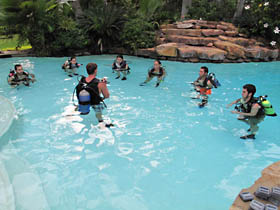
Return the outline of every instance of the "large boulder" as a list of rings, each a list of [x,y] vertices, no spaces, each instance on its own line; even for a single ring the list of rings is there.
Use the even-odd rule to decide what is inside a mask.
[[[223,41],[226,41],[234,43],[242,46],[247,47],[251,45],[256,45],[256,40],[254,39],[248,39],[239,37],[237,38],[225,36],[220,35],[222,36],[219,36],[219,39]]]
[[[160,25],[160,29],[166,29],[171,28],[176,29],[177,28],[176,25],[172,24],[162,24],[164,25]]]
[[[224,26],[228,27],[229,30],[233,30],[236,31],[237,29],[234,25],[234,24],[226,22],[221,21],[220,23],[219,21],[219,24]]]
[[[180,57],[185,58],[193,58],[197,57],[201,59],[208,60],[217,61],[221,61],[226,58],[225,57],[227,53],[226,51],[211,47],[205,47],[187,46],[183,46],[185,47],[180,47],[178,48]]]
[[[238,35],[239,34],[238,31],[232,30],[234,31],[225,31],[225,35],[227,36],[234,37]]]
[[[199,29],[187,29],[189,30],[181,29],[164,29],[160,30],[165,34],[168,35],[176,35],[191,36],[197,37],[201,36],[201,30]]]
[[[224,30],[225,31],[229,29],[229,27],[225,25],[219,25],[218,23],[217,28],[217,29]]]
[[[224,33],[224,31],[219,29],[203,29],[202,32],[203,35],[207,37],[212,36],[217,36],[225,34]]]
[[[276,60],[279,55],[279,51],[277,49],[273,50],[258,46],[252,46],[254,47],[246,48],[245,51],[245,55],[250,58],[257,59],[266,60],[264,61],[272,60]]]
[[[157,56],[157,54],[155,50],[155,48],[147,48],[145,49],[138,49],[135,54],[138,56],[146,57],[150,57],[152,58]]]
[[[220,61],[224,60],[227,53],[226,51],[211,47],[198,47],[197,54],[200,59],[210,60],[215,61]]]
[[[210,43],[213,43],[220,40],[218,38],[210,37],[196,37],[184,36],[176,35],[172,35],[165,38],[168,39],[166,40],[177,43],[182,43],[190,45],[199,46],[205,46]]]
[[[220,49],[224,50],[228,52],[227,57],[227,58],[232,59],[242,58],[246,58],[245,55],[245,51],[244,47],[241,46],[230,42],[224,41],[216,41],[218,42],[214,42],[214,46]]]
[[[177,24],[177,28],[180,29],[187,29],[192,28],[195,26],[193,24],[189,23],[180,23],[182,24]]]
[[[158,55],[162,56],[173,57],[177,57],[178,53],[178,52],[177,48],[181,46],[182,46],[182,44],[174,43],[165,43],[167,44],[163,44],[156,46],[156,48],[155,49]]]

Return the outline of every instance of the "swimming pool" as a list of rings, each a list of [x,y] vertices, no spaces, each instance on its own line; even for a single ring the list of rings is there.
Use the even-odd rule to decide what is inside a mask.
[[[280,114],[279,107],[280,101],[279,94],[280,62],[232,64],[200,64],[163,61],[168,74],[166,80],[156,89],[154,80],[144,87],[138,86],[147,76],[147,69],[153,65],[154,60],[125,56],[132,70],[126,81],[116,80],[110,66],[115,56],[111,55],[98,56],[78,57],[78,62],[84,64],[78,73],[85,74],[85,64],[95,61],[98,65],[98,77],[108,76],[109,80],[110,99],[106,101],[108,107],[104,118],[116,125],[111,128],[98,127],[93,111],[87,116],[65,116],[72,113],[73,107],[71,99],[74,87],[77,83],[76,78],[69,78],[61,69],[61,65],[67,58],[16,58],[2,59],[0,64],[1,86],[1,94],[13,102],[17,110],[17,117],[9,131],[1,139],[1,150],[0,157],[9,175],[13,188],[17,209],[83,210],[87,209],[110,210],[114,209],[135,210],[168,210],[172,209],[181,210],[190,209],[205,210],[228,209],[241,189],[250,186],[260,175],[261,170],[270,164],[280,159],[280,144],[279,117],[267,117],[260,125],[260,129],[255,141],[240,140],[239,136],[245,134],[248,126],[236,120],[237,115],[232,115],[225,105],[241,96],[242,84],[253,83],[257,88],[257,95],[267,94],[276,111]],[[210,71],[215,73],[222,86],[213,90],[207,107],[200,110],[197,106],[198,101],[191,99],[191,87],[189,83],[197,78],[199,69],[203,65],[208,66]],[[36,75],[38,81],[30,87],[10,88],[6,82],[7,71],[16,63],[23,63],[24,68]]]

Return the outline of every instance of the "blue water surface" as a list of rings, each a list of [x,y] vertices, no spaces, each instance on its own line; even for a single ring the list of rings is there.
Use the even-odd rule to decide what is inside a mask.
[[[13,102],[17,110],[17,117],[9,131],[1,138],[0,157],[8,172],[14,189],[17,209],[83,210],[87,209],[110,210],[184,210],[189,209],[206,210],[228,209],[242,188],[248,188],[260,176],[263,168],[280,159],[280,144],[279,117],[266,117],[260,128],[255,140],[242,141],[239,137],[246,134],[248,126],[236,119],[237,115],[229,113],[233,108],[226,108],[226,105],[241,96],[242,86],[247,83],[254,83],[257,88],[257,96],[267,94],[276,111],[280,113],[279,81],[280,77],[280,62],[231,64],[209,64],[162,61],[168,74],[165,80],[158,88],[154,87],[156,80],[151,81],[147,86],[140,87],[139,83],[145,80],[148,68],[153,65],[153,60],[135,57],[125,56],[132,70],[126,81],[116,80],[110,66],[115,56],[111,55],[77,57],[78,62],[84,64],[77,72],[86,75],[85,64],[95,61],[98,65],[98,77],[108,76],[110,97],[106,102],[108,108],[104,114],[105,121],[112,122],[115,126],[109,129],[97,123],[93,110],[86,116],[76,115],[72,101],[73,90],[77,82],[76,77],[69,78],[60,67],[67,58],[16,58],[2,59],[0,65],[1,84],[0,88],[1,94]],[[206,107],[199,109],[197,105],[199,101],[190,98],[193,94],[190,83],[198,77],[199,67],[207,65],[210,71],[215,73],[222,86],[213,90]],[[9,70],[15,63],[22,63],[25,70],[35,74],[38,81],[29,87],[10,88],[6,80]]]

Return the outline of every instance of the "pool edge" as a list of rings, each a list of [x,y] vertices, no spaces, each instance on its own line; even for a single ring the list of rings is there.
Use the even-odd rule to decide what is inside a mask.
[[[12,185],[11,185],[9,177],[7,172],[5,166],[4,162],[0,160],[0,193],[5,196],[1,199],[0,205],[1,209],[10,210],[14,210],[15,208],[15,201],[13,189]],[[16,110],[12,102],[8,99],[0,95],[0,104],[1,110],[0,108],[1,118],[2,116],[4,118],[0,120],[3,121],[3,126],[1,126],[0,131],[0,140],[2,140],[3,135],[8,131],[12,124],[14,120],[14,118],[16,114]]]

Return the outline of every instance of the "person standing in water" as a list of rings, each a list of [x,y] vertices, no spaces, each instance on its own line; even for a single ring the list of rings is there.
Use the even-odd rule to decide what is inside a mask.
[[[161,62],[159,60],[155,60],[154,63],[154,64],[153,68],[148,71],[148,75],[145,81],[141,83],[140,82],[140,86],[144,86],[145,85],[149,82],[155,77],[157,77],[157,82],[155,86],[156,87],[158,87],[160,84],[164,79],[166,75],[166,73],[165,69],[161,66]]]
[[[117,73],[117,77],[114,79],[119,79],[121,75],[122,72],[123,76],[121,80],[127,80],[127,74],[131,73],[129,71],[130,69],[128,65],[125,60],[124,60],[122,55],[118,55],[116,58],[116,59],[112,65],[113,74],[115,72]]]

